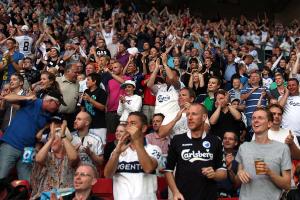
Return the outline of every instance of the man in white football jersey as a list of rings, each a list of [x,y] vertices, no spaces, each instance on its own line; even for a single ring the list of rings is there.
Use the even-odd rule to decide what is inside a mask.
[[[31,51],[33,42],[33,38],[32,38],[28,35],[29,27],[27,25],[23,25],[21,28],[21,30],[18,30],[18,36],[15,37],[15,40],[18,42],[19,46],[19,52],[24,54],[25,57],[29,57],[32,53]]]

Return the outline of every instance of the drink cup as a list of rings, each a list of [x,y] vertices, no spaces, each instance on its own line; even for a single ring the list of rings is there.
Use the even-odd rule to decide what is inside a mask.
[[[265,174],[265,171],[264,171],[260,169],[258,169],[258,165],[262,163],[264,163],[264,159],[262,158],[256,158],[254,162],[255,164],[256,175],[260,175]]]

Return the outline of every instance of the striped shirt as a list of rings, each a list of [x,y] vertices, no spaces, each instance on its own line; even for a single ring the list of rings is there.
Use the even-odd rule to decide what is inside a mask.
[[[246,108],[245,109],[245,114],[247,118],[247,119],[251,118],[253,113],[257,107],[257,104],[261,95],[262,91],[264,90],[268,93],[270,93],[269,89],[264,87],[260,87],[252,93],[250,95],[245,101]],[[241,90],[241,94],[245,94],[250,92],[250,91],[254,88],[250,86],[243,89]],[[266,99],[266,95],[262,100],[261,105],[262,107],[266,107],[267,103]]]

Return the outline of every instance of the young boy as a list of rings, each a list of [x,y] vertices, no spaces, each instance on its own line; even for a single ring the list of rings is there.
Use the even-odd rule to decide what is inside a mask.
[[[101,138],[103,143],[105,144],[106,140],[106,132],[107,132],[105,120],[105,112],[107,96],[106,92],[101,88],[100,89],[101,78],[99,74],[95,73],[92,73],[87,76],[87,83],[86,81],[87,89],[84,91],[82,105],[82,109],[83,109],[91,115],[92,121],[90,127],[90,133],[92,133],[100,137]]]

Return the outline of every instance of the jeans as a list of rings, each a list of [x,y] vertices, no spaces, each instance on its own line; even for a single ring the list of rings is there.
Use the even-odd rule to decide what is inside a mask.
[[[107,133],[115,133],[116,131],[117,126],[119,125],[119,121],[120,117],[117,113],[118,112],[109,112],[111,111],[107,112],[105,116],[106,120],[107,129]]]
[[[23,151],[21,151],[17,149],[6,143],[1,143],[0,146],[0,179],[8,176],[12,168],[16,166],[18,174],[18,179],[30,181],[30,177],[32,168],[32,164],[24,163],[22,161]]]
[[[148,125],[151,125],[152,119],[154,112],[154,110],[155,106],[145,105],[143,105],[142,110],[142,112],[146,115],[148,123]]]

